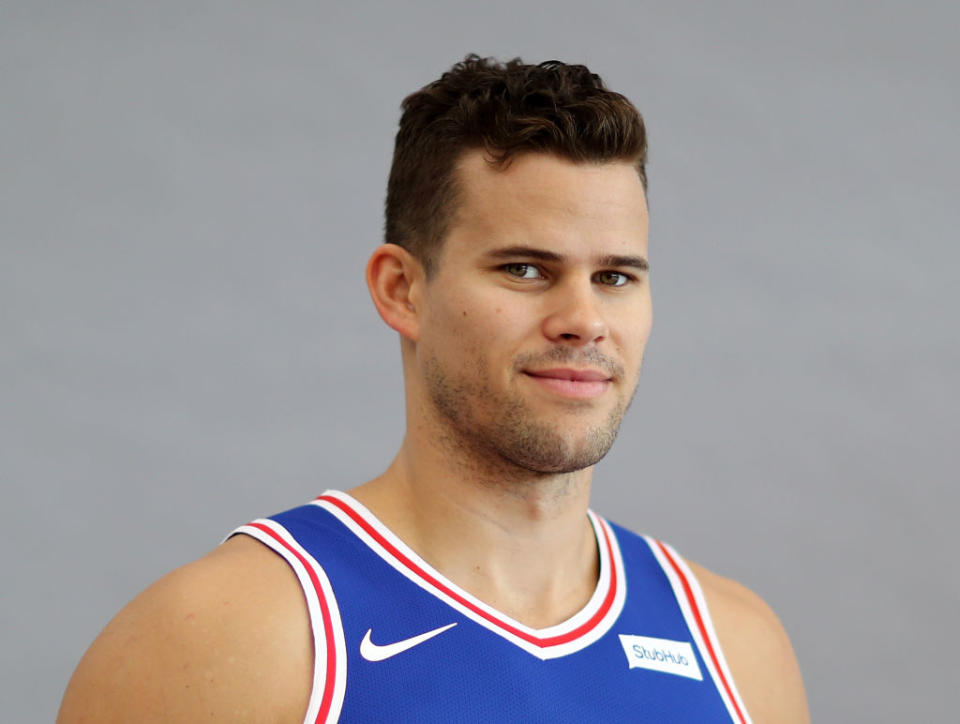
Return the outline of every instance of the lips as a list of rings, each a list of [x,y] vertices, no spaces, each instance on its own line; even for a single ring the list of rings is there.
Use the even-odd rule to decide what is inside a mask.
[[[535,370],[525,370],[526,374],[535,377],[582,382],[607,381],[612,377],[607,373],[602,371],[590,369],[581,370],[566,368],[555,368],[557,369]]]
[[[585,400],[599,397],[605,393],[611,383],[611,378],[608,373],[593,369],[552,368],[541,370],[524,370],[525,375],[538,384],[541,388],[565,398]]]

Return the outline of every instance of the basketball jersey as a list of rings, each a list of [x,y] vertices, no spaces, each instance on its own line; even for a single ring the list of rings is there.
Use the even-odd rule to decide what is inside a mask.
[[[314,644],[313,688],[304,722],[697,722],[750,722],[719,646],[700,586],[681,557],[669,546],[652,538],[638,536],[589,512],[599,551],[600,571],[596,589],[586,606],[566,622],[543,629],[531,629],[478,600],[430,566],[355,499],[343,492],[328,491],[307,505],[238,528],[235,532],[252,536],[282,556],[297,574],[307,603]]]

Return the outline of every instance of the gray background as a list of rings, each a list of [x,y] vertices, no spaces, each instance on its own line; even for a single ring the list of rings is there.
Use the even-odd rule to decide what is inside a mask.
[[[951,526],[957,509],[958,365],[955,282],[958,268],[958,12],[954,3],[828,2],[446,2],[329,4],[313,2],[37,2],[0,4],[0,476],[3,486],[0,706],[5,721],[50,721],[76,661],[107,620],[151,580],[206,551],[237,524],[302,502],[328,487],[347,488],[380,472],[401,440],[402,412],[398,344],[374,313],[361,278],[367,254],[380,240],[382,200],[400,99],[468,53],[584,62],[636,102],[647,118],[651,141],[652,270],[656,318],[640,390],[614,452],[597,469],[594,507],[617,521],[667,539],[689,557],[750,585],[770,602],[792,634],[816,721],[956,721],[958,583]]]

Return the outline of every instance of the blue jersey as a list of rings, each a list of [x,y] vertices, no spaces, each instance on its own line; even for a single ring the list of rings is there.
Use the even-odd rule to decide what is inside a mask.
[[[298,577],[306,599],[314,642],[314,677],[305,722],[697,722],[750,722],[718,644],[700,586],[683,560],[672,548],[654,539],[638,536],[589,513],[601,561],[597,586],[588,604],[568,621],[543,629],[530,628],[476,599],[430,566],[354,498],[331,490],[307,505],[241,527],[234,532],[253,536],[285,558]]]

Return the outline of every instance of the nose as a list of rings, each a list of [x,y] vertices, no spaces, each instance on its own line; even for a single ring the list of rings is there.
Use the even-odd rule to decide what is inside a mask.
[[[554,342],[577,346],[583,346],[602,341],[609,333],[607,322],[603,314],[602,303],[592,282],[587,279],[577,281],[555,288],[555,297],[551,301],[552,305],[543,322],[543,332],[546,337]]]

